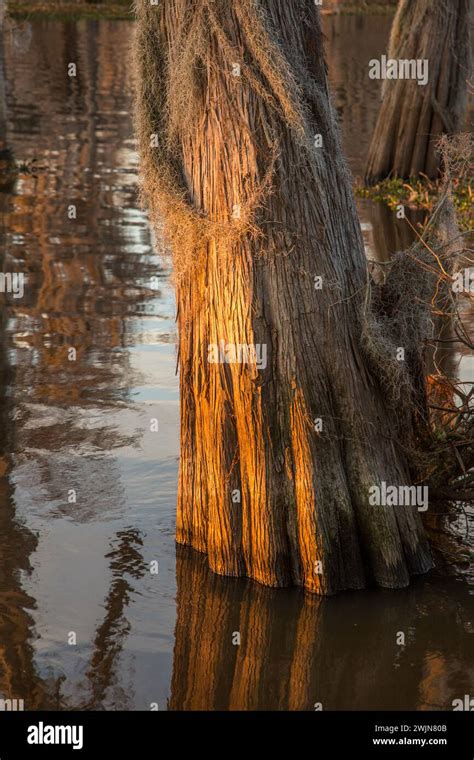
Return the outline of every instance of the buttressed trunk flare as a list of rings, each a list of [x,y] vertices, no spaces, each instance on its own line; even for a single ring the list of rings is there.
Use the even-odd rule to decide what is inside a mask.
[[[157,226],[163,221],[173,250],[178,314],[181,411],[181,451],[177,516],[177,541],[207,554],[210,568],[221,575],[246,576],[269,586],[299,585],[324,595],[373,583],[388,587],[406,586],[411,574],[425,572],[432,564],[417,508],[372,506],[368,489],[379,483],[407,484],[407,464],[394,439],[395,417],[370,370],[360,342],[367,285],[367,270],[361,234],[328,91],[319,14],[312,0],[162,0],[156,7],[144,0],[138,3],[137,66],[137,128],[141,150],[143,193]],[[266,362],[244,361],[253,351],[237,351],[238,347],[266,346]]]

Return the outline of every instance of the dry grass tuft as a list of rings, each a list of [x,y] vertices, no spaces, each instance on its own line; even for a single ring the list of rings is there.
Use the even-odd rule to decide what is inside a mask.
[[[278,137],[268,135],[270,146],[260,183],[241,208],[239,219],[214,219],[199,208],[182,173],[182,150],[203,100],[212,61],[221,58],[230,62],[238,61],[247,87],[265,101],[271,111],[283,119],[296,136],[303,150],[309,148],[307,102],[316,85],[305,70],[304,76],[294,78],[301,67],[301,61],[291,60],[291,51],[282,52],[277,35],[258,0],[240,0],[234,7],[245,42],[245,55],[226,32],[222,20],[229,11],[227,0],[179,0],[155,6],[144,0],[139,0],[135,7],[139,22],[135,48],[136,98],[135,121],[141,158],[141,198],[149,209],[152,223],[156,228],[165,223],[164,235],[173,252],[174,276],[178,279],[204,255],[210,241],[222,242],[221,250],[230,249],[233,243],[247,235],[260,235],[254,216],[270,191],[279,152]],[[160,26],[166,19],[166,14],[173,14],[173,36],[167,40],[166,50],[159,45]]]

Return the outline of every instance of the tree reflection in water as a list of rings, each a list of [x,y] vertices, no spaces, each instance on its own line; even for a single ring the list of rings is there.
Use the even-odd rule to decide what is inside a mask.
[[[451,700],[465,693],[474,675],[469,653],[472,643],[467,608],[469,591],[465,583],[420,580],[407,590],[357,592],[324,599],[292,589],[268,589],[253,583],[216,576],[207,569],[205,557],[187,548],[177,547],[178,610],[171,691],[169,708],[175,710],[313,710],[318,702],[324,710],[345,709],[393,710],[402,709],[451,709]],[[405,632],[405,646],[397,645],[396,638],[399,631]],[[240,632],[241,646],[232,644],[233,632]]]

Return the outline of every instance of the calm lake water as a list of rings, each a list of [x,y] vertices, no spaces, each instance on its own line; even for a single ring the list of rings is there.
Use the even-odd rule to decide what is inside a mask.
[[[451,709],[452,700],[473,692],[473,596],[465,578],[418,580],[409,590],[348,593],[325,601],[294,589],[270,590],[248,582],[216,577],[207,571],[204,557],[174,546],[174,516],[177,481],[179,412],[174,301],[168,264],[156,255],[147,220],[137,203],[137,160],[131,120],[132,87],[129,48],[133,35],[133,23],[36,21],[30,24],[9,23],[5,39],[5,88],[0,87],[0,128],[14,157],[23,167],[18,179],[0,192],[1,253],[3,270],[26,272],[25,297],[6,296],[6,316],[1,326],[0,479],[0,697],[25,699],[25,709],[149,709],[153,702],[161,709],[312,709],[320,701],[326,709]],[[361,174],[379,103],[378,84],[367,78],[367,61],[385,52],[391,18],[371,16],[326,18],[330,74],[352,172]],[[407,227],[384,208],[363,201],[359,205],[368,253],[382,260],[409,241]],[[472,370],[472,358],[452,359],[456,372]],[[67,77],[67,64],[77,62],[77,78]],[[241,647],[232,646],[233,631],[241,632]],[[405,647],[395,643],[398,631],[406,633]],[[159,419],[159,432],[150,432],[150,419]],[[68,218],[69,205],[77,207],[77,219]],[[159,574],[149,572],[152,561],[158,561]],[[77,349],[76,361],[69,360],[69,347]]]

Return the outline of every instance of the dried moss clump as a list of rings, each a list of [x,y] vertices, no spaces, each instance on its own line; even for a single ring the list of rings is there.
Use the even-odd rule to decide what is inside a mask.
[[[135,7],[139,20],[135,50],[136,92],[136,130],[141,158],[141,196],[149,209],[153,226],[160,229],[165,223],[164,234],[172,249],[175,277],[180,277],[205,251],[209,241],[233,242],[247,234],[260,235],[254,216],[270,191],[279,151],[278,137],[274,134],[267,135],[270,148],[267,152],[265,165],[260,167],[261,182],[240,209],[239,218],[213,219],[191,195],[187,179],[182,173],[182,152],[195,121],[197,107],[207,90],[208,73],[213,60],[220,57],[229,63],[223,75],[228,77],[228,91],[233,92],[232,62],[239,62],[247,90],[255,93],[268,104],[270,110],[280,116],[297,137],[302,150],[312,150],[313,135],[309,134],[307,105],[319,87],[291,50],[283,50],[260,0],[239,0],[230,11],[227,0],[183,0],[152,5],[148,1],[140,0]],[[228,36],[223,18],[234,12],[245,42],[245,52]],[[168,38],[166,47],[160,46],[160,26],[172,18],[173,35]],[[236,109],[236,123],[241,119]],[[222,250],[231,247],[223,244]]]
[[[435,497],[442,498],[445,502],[474,503],[474,494],[472,490],[474,458],[474,393],[463,390],[460,384],[446,377],[439,369],[427,376],[427,357],[446,329],[452,334],[451,343],[474,349],[473,342],[462,318],[453,284],[456,273],[463,268],[473,264],[472,254],[465,241],[467,236],[459,231],[452,195],[452,177],[462,178],[472,173],[473,139],[464,133],[453,138],[443,137],[438,144],[444,172],[438,203],[428,223],[411,248],[394,256],[381,283],[370,282],[363,324],[362,342],[374,374],[379,378],[397,412],[401,432],[410,455],[415,480],[429,481]],[[397,358],[398,349],[404,349],[404,359]],[[472,293],[466,293],[466,298],[472,299]]]

